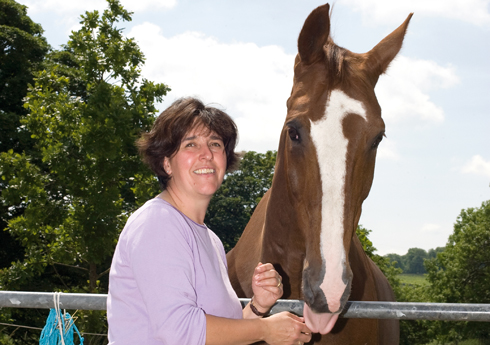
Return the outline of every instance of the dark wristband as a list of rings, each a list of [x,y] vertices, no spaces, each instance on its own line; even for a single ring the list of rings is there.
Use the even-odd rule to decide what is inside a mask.
[[[250,301],[250,308],[254,314],[260,317],[261,317],[265,316],[269,314],[269,311],[268,311],[264,313],[261,312],[254,306],[253,301],[253,296]]]

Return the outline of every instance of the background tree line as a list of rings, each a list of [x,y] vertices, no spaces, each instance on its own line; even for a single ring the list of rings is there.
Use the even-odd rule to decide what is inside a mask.
[[[438,247],[434,249],[425,250],[420,248],[410,248],[406,254],[404,255],[395,254],[395,253],[384,255],[389,258],[391,262],[395,263],[396,262],[395,266],[401,269],[403,273],[412,274],[423,274],[427,273],[425,266],[425,260],[434,259],[437,257],[437,254],[443,252],[445,248],[443,247]]]
[[[134,41],[123,36],[119,23],[131,20],[131,14],[124,9],[117,0],[108,0],[105,12],[88,12],[81,16],[81,28],[71,34],[68,43],[55,50],[44,40],[42,27],[27,16],[27,8],[11,0],[0,0],[0,228],[0,289],[18,291],[107,292],[109,267],[118,236],[129,214],[159,192],[157,181],[139,159],[134,143],[140,133],[150,128],[157,113],[154,103],[162,101],[170,87],[140,78],[144,55]],[[442,253],[439,247],[428,252],[413,247],[405,256],[379,256],[369,237],[371,230],[359,226],[356,232],[366,252],[386,274],[400,301],[469,302],[490,303],[490,250],[490,202],[484,202],[481,208],[463,210],[456,223],[454,232]],[[264,153],[244,152],[238,169],[226,175],[223,185],[212,199],[205,221],[223,240],[226,250],[233,248],[260,199],[270,185],[274,171],[276,152],[271,151]],[[488,326],[474,323],[412,322],[405,320],[402,324],[402,344],[424,344],[434,341],[445,343],[468,338],[489,339]],[[45,309],[0,309],[0,323],[43,327],[47,316]],[[0,344],[38,344],[40,332],[0,325]],[[102,334],[108,332],[104,312],[78,311],[76,324],[81,331]],[[401,283],[398,276],[402,271],[417,273],[427,269],[428,286],[408,286]],[[85,335],[85,344],[103,344],[107,342],[105,336]]]

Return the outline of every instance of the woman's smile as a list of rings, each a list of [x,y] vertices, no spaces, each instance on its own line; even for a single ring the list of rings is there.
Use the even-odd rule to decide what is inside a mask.
[[[200,175],[209,174],[213,174],[217,171],[214,169],[209,169],[203,168],[205,169],[199,169],[194,171],[194,173]]]

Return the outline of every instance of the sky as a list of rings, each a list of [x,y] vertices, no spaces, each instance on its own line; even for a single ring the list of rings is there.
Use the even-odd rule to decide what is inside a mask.
[[[462,209],[481,206],[490,196],[490,0],[337,0],[334,4],[331,25],[332,37],[337,44],[357,53],[367,52],[405,20],[409,13],[414,12],[401,52],[378,82],[375,90],[381,107],[387,135],[379,147],[373,185],[370,194],[364,203],[360,224],[371,231],[370,238],[380,254],[397,253],[403,255],[412,247],[427,249],[444,246]],[[297,38],[308,13],[325,2],[310,0],[120,0],[123,6],[134,13],[132,22],[119,24],[126,36],[135,38],[147,59],[141,75],[149,80],[167,84],[172,90],[157,107],[162,111],[175,99],[186,96],[195,96],[228,112],[236,121],[240,134],[238,150],[264,152],[277,149],[281,130],[286,116],[286,101],[291,91],[294,59],[297,52]],[[46,38],[54,49],[67,42],[71,31],[79,28],[80,15],[87,11],[102,10],[107,6],[104,0],[67,1],[63,0],[16,0],[28,7],[28,15],[44,28]]]

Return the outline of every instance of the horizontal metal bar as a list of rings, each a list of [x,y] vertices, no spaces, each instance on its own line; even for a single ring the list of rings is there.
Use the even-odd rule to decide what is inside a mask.
[[[477,321],[490,322],[490,304],[429,303],[399,302],[379,302],[348,301],[340,317],[349,318],[395,319],[406,320],[436,320],[459,321]],[[53,297],[56,293],[0,291],[0,307],[19,308],[41,308],[48,309],[54,307]],[[106,310],[107,294],[92,294],[60,293],[60,308],[65,309],[94,310]],[[300,300],[288,300],[280,299],[271,310],[271,314],[287,311],[302,316],[304,302]],[[247,298],[241,298],[240,301],[243,307],[251,300]]]
[[[377,301],[348,301],[340,316],[344,318],[361,318],[384,319],[417,320],[435,320],[458,321],[477,321],[490,322],[490,304],[438,303],[395,302]],[[289,311],[302,316],[304,302],[299,300],[279,300],[272,309],[272,313],[277,313],[283,311]],[[242,304],[249,301],[244,299]]]
[[[353,301],[348,302],[341,315],[342,317],[351,318],[399,319],[402,320],[435,320],[458,321],[477,321],[490,322],[490,304],[475,304],[453,303],[426,303],[404,302],[360,302]]]
[[[19,308],[38,308],[47,309],[54,308],[54,297],[55,293],[33,292],[22,292],[0,291],[0,307]],[[60,308],[65,309],[96,310],[106,310],[106,306],[107,294],[90,294],[68,293],[60,293]]]

